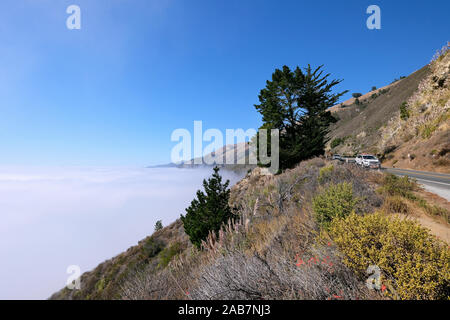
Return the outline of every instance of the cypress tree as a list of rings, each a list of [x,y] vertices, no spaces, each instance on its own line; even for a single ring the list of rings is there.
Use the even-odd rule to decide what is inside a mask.
[[[321,66],[313,70],[310,65],[302,71],[298,66],[292,72],[288,66],[283,66],[282,70],[276,69],[272,76],[272,80],[266,82],[266,87],[260,91],[259,98],[260,104],[254,106],[262,116],[263,124],[261,128],[279,129],[280,135],[280,169],[291,168],[300,161],[324,154],[330,124],[337,121],[327,109],[336,104],[341,96],[348,91],[335,94],[331,93],[333,88],[343,80],[328,80],[329,74],[324,75]]]

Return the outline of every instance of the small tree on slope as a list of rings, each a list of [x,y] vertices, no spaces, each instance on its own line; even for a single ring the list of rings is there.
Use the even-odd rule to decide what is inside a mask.
[[[228,204],[229,196],[230,198],[229,180],[222,184],[222,178],[219,173],[219,168],[215,166],[213,176],[207,180],[203,180],[203,184],[204,192],[200,190],[197,191],[197,198],[192,201],[190,205],[186,210],[186,216],[181,215],[181,219],[184,225],[185,232],[189,236],[192,243],[199,249],[201,245],[201,241],[206,239],[210,231],[214,231],[217,235],[220,228],[223,223],[228,221],[233,215],[232,211]]]

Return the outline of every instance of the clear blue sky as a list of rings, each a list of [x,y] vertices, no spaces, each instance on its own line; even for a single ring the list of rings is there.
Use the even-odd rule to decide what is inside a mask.
[[[402,0],[376,1],[348,0],[344,1],[184,0],[58,0],[2,0],[0,4],[0,165],[145,165],[169,162],[171,148],[175,145],[169,138],[175,128],[192,129],[194,120],[202,120],[205,128],[258,128],[261,116],[254,109],[258,94],[275,68],[325,64],[326,72],[345,80],[338,89],[353,92],[366,92],[373,86],[382,86],[403,75],[407,75],[428,63],[436,50],[450,40],[449,0],[413,1]],[[379,4],[382,14],[382,30],[366,29],[366,8],[371,4]],[[72,4],[81,6],[81,30],[67,30],[65,9]]]

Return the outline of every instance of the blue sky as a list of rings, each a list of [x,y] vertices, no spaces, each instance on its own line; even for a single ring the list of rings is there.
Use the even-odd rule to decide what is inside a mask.
[[[2,0],[0,6],[0,165],[74,165],[139,166],[170,162],[170,150],[176,144],[170,141],[171,132],[178,128],[193,129],[193,120],[202,120],[204,129],[255,128],[260,126],[260,116],[254,108],[258,94],[275,69],[287,65],[291,67],[323,64],[332,77],[345,79],[338,89],[353,92],[367,92],[373,86],[380,87],[403,75],[407,75],[428,63],[435,51],[445,44],[450,34],[449,1],[342,1],[184,0],[69,0]],[[373,3],[381,7],[382,30],[367,30],[365,9]],[[66,9],[71,3],[81,7],[81,30],[67,30],[66,25]]]

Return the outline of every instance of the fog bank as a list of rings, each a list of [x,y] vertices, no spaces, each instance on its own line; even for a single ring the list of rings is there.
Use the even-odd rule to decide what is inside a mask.
[[[201,187],[202,180],[211,175],[213,169],[141,168],[59,168],[0,167],[0,212],[1,216],[0,229],[0,299],[46,299],[54,292],[64,287],[68,276],[65,271],[69,265],[79,265],[82,272],[91,270],[98,264],[125,250],[153,232],[156,220],[162,220],[165,227],[180,216]],[[233,173],[221,170],[221,174],[233,184],[241,178]]]

